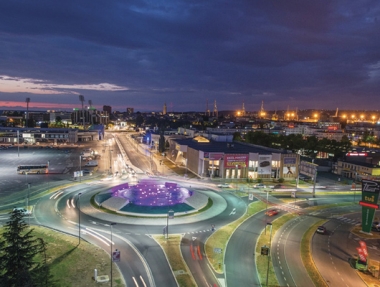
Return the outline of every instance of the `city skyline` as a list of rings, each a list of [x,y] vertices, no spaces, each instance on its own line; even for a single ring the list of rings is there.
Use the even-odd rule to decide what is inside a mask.
[[[372,105],[378,100],[380,67],[377,15],[380,10],[380,4],[375,1],[363,1],[359,3],[341,1],[319,2],[289,1],[283,2],[273,1],[257,2],[239,1],[220,3],[208,1],[166,1],[96,2],[84,0],[52,3],[48,1],[29,2],[17,1],[0,3],[0,79],[0,109],[25,109],[25,98],[30,98],[29,110],[59,109],[64,110],[80,107],[78,95],[83,95],[87,104],[90,99],[97,109],[109,104],[115,110],[123,111],[127,106],[141,112],[161,110],[165,102],[169,111],[205,111],[207,107],[212,111],[215,100],[219,110],[240,110],[244,102],[246,111],[258,111],[263,100],[266,110],[307,109],[378,110]]]

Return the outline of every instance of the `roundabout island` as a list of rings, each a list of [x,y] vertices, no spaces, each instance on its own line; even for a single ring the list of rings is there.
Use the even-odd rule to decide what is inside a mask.
[[[166,216],[170,209],[178,215],[184,215],[198,212],[206,207],[209,202],[209,197],[203,193],[183,187],[177,183],[155,179],[145,179],[134,184],[126,183],[121,184],[99,193],[95,197],[95,203],[105,209],[113,211],[119,214],[146,217],[157,217]]]

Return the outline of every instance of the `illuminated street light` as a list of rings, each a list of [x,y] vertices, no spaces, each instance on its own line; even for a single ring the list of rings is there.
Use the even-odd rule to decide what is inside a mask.
[[[76,204],[78,207],[78,218],[79,232],[78,230],[79,234],[79,245],[81,240],[80,225],[80,197],[82,194],[83,193],[78,193],[77,204]]]
[[[268,282],[269,270],[269,265],[271,253],[271,246],[272,230],[272,223],[269,223],[268,221],[267,225],[270,225],[270,236],[269,249],[268,256],[267,267],[266,282],[266,286],[268,286]]]
[[[29,210],[30,192],[30,187],[31,183],[28,183],[28,189],[27,204],[27,213],[29,214],[30,211]],[[30,214],[28,217],[28,224],[30,227]]]
[[[115,223],[110,223],[111,235],[111,240],[110,244],[111,250],[111,276],[110,274],[111,280],[111,287],[113,286],[113,281],[112,277],[113,279],[112,273],[113,257],[112,244],[113,246],[112,235],[112,226],[117,224]]]
[[[79,177],[81,183],[81,173],[82,175],[81,166],[81,161],[82,157],[80,154],[79,159],[79,164],[80,162],[79,166],[80,170],[79,173]]]

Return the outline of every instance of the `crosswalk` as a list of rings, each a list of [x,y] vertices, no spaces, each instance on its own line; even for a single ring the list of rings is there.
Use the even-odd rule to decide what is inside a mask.
[[[359,221],[356,219],[349,218],[344,216],[332,216],[328,218],[331,219],[336,219],[345,223],[348,224],[354,225],[361,224],[361,221]]]

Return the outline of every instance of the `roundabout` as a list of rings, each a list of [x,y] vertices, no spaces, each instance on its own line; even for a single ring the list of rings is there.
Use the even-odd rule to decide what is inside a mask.
[[[138,225],[161,225],[170,210],[175,211],[175,217],[171,220],[171,224],[184,224],[193,223],[210,219],[219,215],[227,210],[228,204],[224,195],[217,193],[207,187],[195,186],[191,188],[187,188],[177,183],[156,179],[147,179],[133,185],[125,183],[108,188],[96,189],[88,190],[81,195],[81,212],[96,219],[108,222],[115,222],[123,224]],[[135,204],[138,197],[138,203],[144,202],[145,205]]]
[[[94,200],[96,204],[104,209],[108,209],[120,214],[149,217],[166,216],[170,209],[179,215],[184,215],[198,212],[206,207],[209,203],[209,197],[200,192],[186,188],[177,183],[170,181],[165,181],[157,179],[145,179],[135,184],[125,183],[115,186],[96,195]]]

